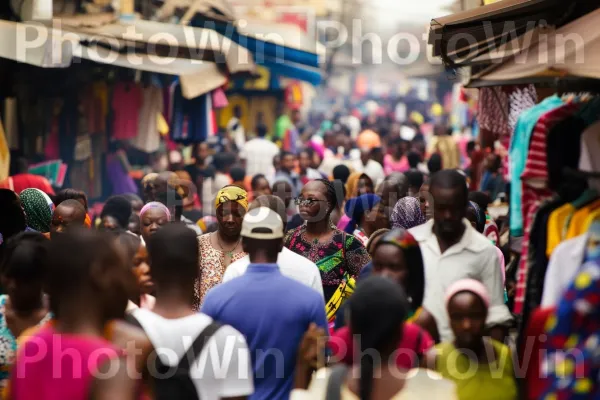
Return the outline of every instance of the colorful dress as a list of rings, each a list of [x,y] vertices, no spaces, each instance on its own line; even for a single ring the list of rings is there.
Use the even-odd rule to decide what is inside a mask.
[[[211,234],[205,234],[198,237],[199,245],[200,249],[199,254],[199,278],[196,280],[194,298],[194,309],[199,310],[205,296],[208,291],[213,287],[221,283],[226,269],[225,260],[225,253],[213,247],[210,242]],[[232,263],[244,257],[246,253],[241,251],[232,255],[231,261]],[[241,245],[237,247],[241,249]]]
[[[555,314],[550,316],[546,324],[549,351],[540,372],[547,373],[550,381],[550,387],[543,398],[548,400],[585,399],[600,398],[600,386],[598,380],[600,369],[600,359],[598,350],[600,345],[600,265],[595,260],[584,264],[560,302]]]
[[[17,348],[17,341],[8,327],[5,316],[5,309],[8,298],[8,295],[0,295],[0,389],[6,386],[10,375],[10,371],[15,360]],[[51,319],[51,315],[49,312],[37,326],[41,326]]]
[[[353,235],[344,232],[336,228],[330,241],[326,243],[314,243],[314,241],[308,241],[305,236],[306,225],[303,225],[287,233],[285,240],[285,246],[294,252],[303,256],[316,263],[320,271],[325,295],[326,302],[331,298],[340,284],[345,281],[345,276],[357,277],[361,269],[370,262],[370,257],[365,248]]]

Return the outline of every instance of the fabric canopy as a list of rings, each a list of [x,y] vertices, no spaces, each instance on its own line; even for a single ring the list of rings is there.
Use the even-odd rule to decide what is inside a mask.
[[[473,78],[477,80],[492,84],[520,82],[560,77],[579,77],[600,79],[600,28],[600,8],[568,24],[546,36],[547,40],[535,42],[526,50],[511,58],[499,66],[493,66]]]
[[[433,48],[433,56],[441,56],[447,64],[458,66],[469,65],[475,59],[518,37],[523,35],[539,26],[554,26],[569,15],[569,7],[584,0],[574,0],[567,2],[560,0],[504,0],[498,2],[445,17],[433,19],[430,27],[429,42]]]

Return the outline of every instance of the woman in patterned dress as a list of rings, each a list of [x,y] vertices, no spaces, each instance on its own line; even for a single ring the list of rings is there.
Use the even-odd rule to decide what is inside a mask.
[[[42,291],[45,255],[47,239],[40,233],[34,232],[25,232],[11,238],[6,244],[3,261],[0,267],[0,274],[3,286],[7,289],[7,295],[0,295],[0,388],[4,388],[8,382],[10,372],[17,350],[17,338],[26,330],[34,326],[43,324],[51,319],[48,301]]]
[[[199,278],[196,284],[194,307],[199,310],[207,291],[221,282],[226,269],[231,263],[245,256],[241,244],[241,227],[243,219],[248,207],[248,196],[246,191],[237,186],[224,186],[217,194],[215,201],[215,207],[218,227],[217,231],[199,236],[200,255],[199,266]]]
[[[341,285],[358,275],[363,266],[370,262],[370,258],[364,246],[352,234],[348,234],[338,229],[331,223],[330,218],[331,213],[338,203],[338,198],[335,187],[329,180],[314,180],[303,187],[300,197],[296,199],[300,215],[307,223],[287,233],[285,241],[286,247],[316,263],[320,271],[329,317],[335,314],[341,303],[330,301]]]

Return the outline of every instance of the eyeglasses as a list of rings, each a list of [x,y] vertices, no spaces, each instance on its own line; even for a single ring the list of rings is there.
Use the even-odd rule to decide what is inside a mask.
[[[299,206],[311,206],[318,202],[328,202],[325,200],[310,199],[306,199],[299,197],[298,197],[294,199],[295,204]]]

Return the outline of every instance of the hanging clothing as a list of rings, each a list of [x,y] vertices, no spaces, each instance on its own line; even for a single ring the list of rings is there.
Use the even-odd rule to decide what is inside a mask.
[[[0,182],[4,180],[9,177],[10,171],[10,151],[1,118],[0,120]]]
[[[160,146],[161,136],[158,130],[157,124],[158,120],[157,115],[164,113],[162,89],[155,86],[150,86],[142,90],[142,104],[139,113],[138,129],[137,136],[130,141],[131,145],[139,150],[148,153],[157,152]]]
[[[210,136],[214,135],[215,131],[215,126],[213,118],[212,102],[210,93],[195,98],[190,100],[184,98],[181,90],[181,86],[178,84],[173,88],[172,110],[170,137],[174,142],[187,145],[204,142]]]
[[[562,100],[555,95],[546,99],[534,108],[525,111],[520,115],[514,131],[510,148],[511,170],[510,214],[510,227],[511,235],[517,237],[523,236],[524,232],[523,223],[524,216],[522,202],[522,192],[521,175],[525,167],[530,141],[533,131],[541,116],[563,104]]]
[[[120,82],[115,85],[113,89],[112,99],[113,125],[112,138],[119,140],[127,140],[135,138],[138,134],[139,112],[142,105],[142,92],[140,86],[134,83],[126,82]]]
[[[549,258],[558,245],[563,241],[564,235],[566,235],[564,228],[566,226],[567,222],[576,211],[575,207],[571,203],[567,203],[555,210],[550,216],[548,221],[547,238],[546,254]]]
[[[581,139],[581,155],[579,163],[579,169],[583,171],[594,172],[600,172],[600,157],[597,156],[600,154],[600,120],[587,128],[583,133]],[[600,190],[600,179],[592,179],[590,182],[590,186],[595,189]]]

